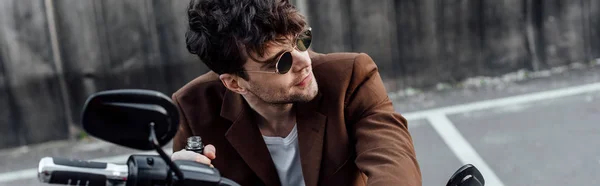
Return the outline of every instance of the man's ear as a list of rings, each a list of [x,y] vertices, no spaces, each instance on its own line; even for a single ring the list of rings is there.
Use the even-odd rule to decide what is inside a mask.
[[[219,77],[220,81],[221,80],[225,87],[232,91],[237,93],[240,94],[244,94],[246,93],[246,89],[242,86],[240,84],[240,77],[235,75],[229,74],[223,74],[219,75]]]

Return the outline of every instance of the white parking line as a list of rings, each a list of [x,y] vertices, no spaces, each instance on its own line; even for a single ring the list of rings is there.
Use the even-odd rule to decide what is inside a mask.
[[[600,91],[600,82],[583,85],[533,93],[483,101],[439,108],[402,114],[408,121],[423,119],[427,119],[432,126],[441,137],[447,145],[459,159],[464,164],[472,164],[478,168],[483,175],[487,185],[494,186],[502,186],[504,185],[498,177],[479,155],[470,144],[460,133],[456,127],[451,122],[446,115],[461,113],[500,107],[508,106],[564,97],[593,92]]]
[[[428,119],[438,133],[463,163],[471,163],[480,169],[486,180],[491,185],[503,185],[497,177],[465,139],[462,136],[445,115],[467,112],[486,109],[497,107],[526,103],[530,102],[576,95],[589,92],[600,91],[600,82],[590,84],[553,90],[515,96],[472,103],[445,107],[403,114],[404,117],[408,120]],[[22,170],[7,173],[0,173],[0,183],[4,183],[24,179],[29,179],[37,177],[37,168]],[[96,159],[91,161],[113,162],[124,161],[130,154]],[[151,151],[142,153],[149,153],[154,154],[155,152]]]
[[[32,169],[28,169],[11,172],[5,173],[1,173],[0,176],[0,183],[5,183],[20,180],[28,179],[32,179],[37,177],[37,168],[30,168]],[[105,162],[121,164],[124,164],[127,160],[127,158],[132,154],[123,154],[125,155],[120,155],[108,157],[99,158],[90,160],[90,161]],[[133,153],[136,154],[147,154],[145,155],[152,154],[158,154],[154,151],[143,151],[145,152]],[[167,155],[171,155],[171,149],[163,149]]]
[[[407,120],[415,120],[427,118],[429,115],[441,113],[446,115],[450,114],[454,114],[499,107],[532,102],[563,97],[576,95],[591,92],[600,91],[600,83],[589,84],[564,88],[534,93],[520,95],[503,98],[489,100],[471,103],[445,107],[402,114]]]
[[[448,146],[454,153],[463,164],[473,164],[482,174],[484,178],[486,185],[493,186],[505,186],[492,170],[485,162],[451,122],[443,113],[431,113],[427,118],[433,127],[442,138]]]
[[[27,169],[23,170],[6,173],[4,173],[0,174],[0,183],[4,183],[13,181],[25,179],[34,178],[37,176],[37,169]]]

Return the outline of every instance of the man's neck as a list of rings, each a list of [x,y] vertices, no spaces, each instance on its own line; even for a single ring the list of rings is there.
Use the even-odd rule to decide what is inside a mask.
[[[249,101],[250,107],[259,115],[257,123],[262,134],[266,136],[273,136],[286,137],[293,128],[293,127],[296,122],[296,117],[294,108],[294,104],[271,104],[260,101]]]

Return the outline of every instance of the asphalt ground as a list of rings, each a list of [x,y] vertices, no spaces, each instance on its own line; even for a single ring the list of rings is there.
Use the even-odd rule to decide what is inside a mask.
[[[423,175],[424,186],[444,185],[452,173],[464,164],[471,163],[481,170],[486,180],[486,185],[526,186],[543,185],[600,185],[600,109],[600,68],[596,67],[590,68],[583,68],[560,74],[515,82],[497,83],[492,85],[473,88],[451,89],[424,93],[399,99],[395,102],[396,110],[407,117]]]

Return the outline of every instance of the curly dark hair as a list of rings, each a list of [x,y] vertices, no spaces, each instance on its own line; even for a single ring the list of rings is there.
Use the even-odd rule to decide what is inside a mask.
[[[227,73],[231,74],[235,74],[247,80],[249,76],[244,72],[242,67],[249,56],[249,53],[254,53],[261,57],[265,55],[266,43],[279,42],[278,38],[282,36],[290,36],[295,35],[303,31],[307,25],[306,18],[287,0],[191,0],[187,11],[189,27],[186,33],[186,43],[188,51],[193,54],[197,55],[204,64],[213,71],[219,74]]]

